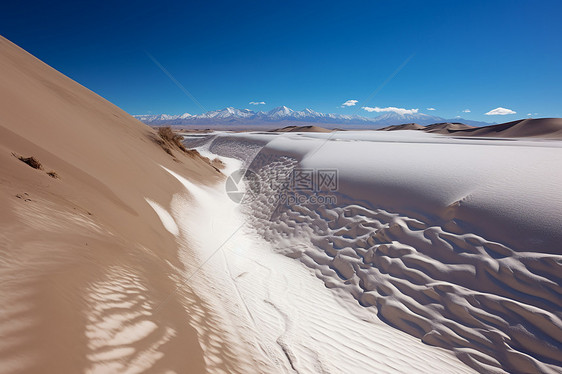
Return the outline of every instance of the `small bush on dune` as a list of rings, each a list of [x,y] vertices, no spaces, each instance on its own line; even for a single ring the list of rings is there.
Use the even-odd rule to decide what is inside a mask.
[[[50,171],[46,173],[51,177],[55,179],[60,179],[60,176],[54,171]]]
[[[43,169],[42,165],[35,157],[31,156],[32,157],[27,157],[19,156],[18,159],[33,168],[36,169],[42,170]]]
[[[172,131],[171,127],[167,126],[165,127],[160,127],[158,130],[158,134],[163,141],[167,143],[176,147],[182,151],[187,153],[187,148],[183,145],[182,140],[182,136],[177,134]]]
[[[15,153],[12,153],[12,155],[24,163],[33,168],[39,170],[43,170],[43,166],[39,160],[32,156],[30,157],[26,157],[20,156]],[[60,176],[54,170],[50,170],[52,171],[46,172],[46,174],[55,179],[60,179]]]
[[[225,164],[219,159],[218,158],[214,158],[211,162],[211,165],[218,169],[222,169],[225,168]]]
[[[188,150],[186,149],[185,153],[192,157],[202,157],[200,158],[206,159],[202,156],[201,156],[199,152],[195,149],[190,149]]]
[[[176,134],[174,134],[171,128],[172,127],[167,126],[165,127],[159,127],[158,130],[158,134],[164,141],[168,142],[172,142],[172,141],[176,136]]]
[[[183,145],[182,141],[183,137],[173,132],[170,126],[166,126],[164,127],[159,127],[157,131],[159,137],[154,137],[153,140],[167,153],[174,158],[175,161],[179,161],[175,157],[172,151],[173,148],[179,149],[185,154],[193,158],[199,158],[213,167],[216,171],[220,173],[220,171],[207,157],[203,157],[196,149],[188,149]]]

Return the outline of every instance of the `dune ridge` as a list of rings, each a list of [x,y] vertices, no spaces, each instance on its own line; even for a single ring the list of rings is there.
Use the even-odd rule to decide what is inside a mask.
[[[380,373],[410,372],[431,373],[442,371],[453,373],[470,373],[474,370],[460,364],[451,353],[445,350],[428,346],[408,335],[374,319],[358,307],[342,301],[340,296],[332,294],[312,272],[293,259],[272,251],[268,242],[259,236],[248,222],[243,210],[226,195],[223,186],[198,186],[178,176],[189,195],[175,195],[172,205],[172,215],[181,229],[195,246],[194,254],[185,258],[186,267],[202,268],[190,281],[197,293],[210,305],[215,317],[211,322],[202,321],[201,330],[220,328],[222,333],[214,335],[209,347],[204,343],[205,356],[210,368],[224,356],[235,355],[236,361],[229,360],[228,372],[285,373],[348,372],[371,373],[374,367]],[[231,172],[243,166],[243,162],[227,157],[220,157],[227,170]],[[210,152],[201,147],[199,151],[203,154]],[[226,143],[218,144],[226,152]],[[407,346],[409,355],[401,354]],[[240,149],[235,147],[233,151],[240,155]]]
[[[478,128],[459,130],[453,134],[457,135],[488,136],[493,137],[533,137],[554,139],[558,139],[562,138],[562,118],[540,118],[538,119],[526,119],[514,121],[506,123]]]
[[[450,134],[458,131],[472,129],[475,127],[471,126],[460,123],[437,123],[430,125],[426,126],[423,130],[430,133]]]
[[[222,372],[317,371],[398,372],[560,372],[561,322],[561,203],[559,197],[561,148],[547,142],[506,142],[459,137],[447,138],[419,131],[324,134],[321,130],[276,133],[193,135],[185,141],[200,151],[187,151],[170,132],[167,141],[120,109],[40,61],[8,41],[0,37],[0,202],[3,208],[0,214],[0,302],[0,369],[5,373],[68,372]],[[268,200],[279,191],[276,184],[266,184],[255,202],[237,209],[220,188],[225,176],[205,157],[220,154],[242,161],[218,163],[227,175],[239,167],[251,167],[267,182],[296,168],[338,168],[341,177],[336,204],[273,204]],[[542,136],[558,132],[559,123],[545,120],[531,130],[527,120],[495,128],[508,136]],[[220,244],[241,219],[251,223],[223,250]],[[489,137],[477,128],[475,135]]]
[[[562,139],[562,118],[544,118],[534,119],[528,118],[495,125],[476,127],[467,125],[460,123],[438,123],[426,126],[423,126],[415,123],[389,126],[376,131],[386,131],[409,130],[422,131],[432,133],[460,136],[489,137],[494,138],[533,138],[556,139]]]
[[[363,131],[398,131],[403,130],[420,131],[429,133],[467,137],[516,138],[562,139],[562,118],[542,118],[536,119],[528,118],[495,125],[477,127],[468,125],[461,123],[448,122],[431,124],[426,126],[415,123],[409,123],[387,126],[379,129]],[[324,132],[343,131],[339,129],[328,129],[316,126],[298,126],[294,125],[276,129],[269,131],[275,133],[298,132],[313,132],[320,133]]]
[[[431,177],[425,181],[418,180],[418,193],[400,204],[395,204],[413,190],[394,190],[394,200],[386,203],[378,186],[388,178],[384,171],[404,185],[408,183],[405,171],[421,166],[412,164],[406,169],[399,168],[403,161],[398,157],[389,168],[379,165],[378,172],[365,170],[369,160],[361,167],[366,194],[357,193],[357,171],[343,173],[351,167],[326,155],[344,152],[353,160],[352,146],[359,154],[368,154],[359,141],[364,134],[347,132],[343,142],[333,138],[318,152],[316,139],[324,141],[322,134],[307,137],[270,137],[266,146],[246,160],[246,165],[266,181],[258,198],[247,207],[247,214],[255,230],[281,253],[306,265],[331,289],[349,295],[383,321],[432,345],[452,350],[463,363],[481,372],[504,373],[556,373],[561,371],[562,329],[560,274],[562,254],[558,239],[548,240],[548,231],[556,237],[562,217],[557,209],[556,190],[538,192],[538,179],[526,187],[516,182],[512,191],[496,186],[507,195],[503,201],[496,200],[490,208],[502,210],[502,204],[515,204],[508,198],[519,188],[535,191],[535,196],[525,195],[529,203],[541,197],[552,205],[545,211],[542,221],[551,223],[541,242],[518,239],[506,242],[509,235],[532,236],[534,221],[530,219],[516,230],[512,225],[502,226],[498,218],[491,219],[490,212],[476,210],[468,214],[462,213],[470,200],[477,201],[487,195],[489,205],[493,191],[465,184],[462,179],[447,187],[446,179],[456,180],[445,165],[426,168]],[[288,175],[295,168],[326,168],[339,167],[340,183],[336,204],[271,204],[275,196],[287,186],[271,183],[271,176]],[[401,135],[407,149],[426,149],[424,142],[434,140],[433,149],[456,147],[457,157],[471,159],[481,168],[480,161],[468,155],[479,150],[476,144],[483,146],[479,152],[498,152],[505,148],[485,139],[467,146],[427,135],[412,143],[413,137],[399,134],[388,138],[392,143],[374,143],[383,156],[386,145],[398,152]],[[228,153],[228,145],[237,150],[239,142],[250,142],[253,135],[223,134],[209,140],[207,147],[212,151]],[[454,186],[473,188],[474,192],[463,191],[471,199],[445,198],[450,204],[437,203],[428,192],[441,187],[444,195],[458,196]],[[559,148],[544,148],[526,148],[527,157],[551,154],[550,163],[560,158]],[[549,179],[539,181],[548,184],[560,179],[560,174],[550,174]],[[470,179],[486,185],[485,173]],[[527,171],[535,163],[531,160],[518,166]],[[523,210],[510,210],[510,214],[523,218]],[[484,220],[487,230],[478,230],[475,225]],[[212,146],[221,136],[220,147]],[[408,205],[413,199],[419,202],[416,206]],[[348,138],[357,140],[349,146]],[[269,138],[257,135],[263,141]]]
[[[421,130],[425,129],[425,127],[416,123],[408,123],[406,124],[396,125],[384,127],[380,129],[376,130],[379,131],[388,131],[409,130]]]
[[[183,264],[178,255],[178,238],[166,229],[146,198],[168,209],[172,196],[183,187],[158,165],[162,165],[204,183],[215,183],[223,177],[203,159],[172,150],[177,162],[155,142],[155,132],[123,111],[0,36],[0,238],[0,300],[3,306],[0,315],[0,369],[3,373],[66,372],[163,372],[169,370],[180,372],[187,366],[194,372],[206,372],[206,367],[195,326],[194,316],[204,313],[204,307],[187,285],[181,293],[171,294],[181,280]],[[36,158],[42,165],[44,170],[34,169],[12,155]],[[46,174],[51,170],[57,173],[58,179]]]

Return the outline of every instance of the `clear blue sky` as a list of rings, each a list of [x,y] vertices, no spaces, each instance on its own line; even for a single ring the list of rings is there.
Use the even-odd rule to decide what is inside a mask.
[[[152,54],[208,111],[230,106],[264,111],[283,104],[296,110],[308,107],[316,111],[346,114],[379,115],[361,110],[362,106],[407,108],[448,118],[459,116],[469,119],[502,122],[524,117],[530,112],[535,117],[562,117],[562,1],[487,0],[483,1],[268,1],[139,1],[134,2],[70,1],[33,2],[15,1],[3,3],[0,15],[0,33],[47,63],[131,113],[200,113],[204,111],[170,80],[148,56]],[[518,113],[504,116],[487,116],[483,114],[497,107],[507,108]],[[409,61],[375,96],[371,95],[410,57]],[[359,100],[355,106],[340,107],[347,100]],[[267,104],[251,106],[252,101]]]

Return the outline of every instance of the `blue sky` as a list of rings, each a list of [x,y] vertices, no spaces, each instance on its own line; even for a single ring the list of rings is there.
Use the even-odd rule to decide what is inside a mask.
[[[18,2],[4,3],[0,18],[0,33],[49,64],[132,114],[148,113],[195,114],[228,106],[265,110],[282,105],[295,109],[309,108],[323,112],[376,116],[383,112],[366,112],[363,107],[417,109],[421,112],[448,118],[460,116],[468,119],[501,122],[527,117],[562,117],[562,29],[560,25],[562,1],[522,1],[518,0],[456,1],[238,1],[158,2],[141,0],[134,2]],[[156,60],[198,100],[200,107],[174,83],[149,56]],[[516,114],[490,116],[483,114],[499,107],[513,110]],[[354,106],[341,106],[348,100],[358,100]],[[260,106],[249,102],[266,102]]]

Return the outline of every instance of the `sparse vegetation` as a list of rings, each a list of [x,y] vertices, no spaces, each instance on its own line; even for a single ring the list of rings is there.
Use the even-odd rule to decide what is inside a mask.
[[[25,163],[31,167],[35,169],[42,170],[43,168],[41,163],[34,157],[33,156],[29,157],[17,156],[14,154],[14,156],[18,158],[21,161]]]
[[[158,134],[161,139],[166,143],[188,154],[187,148],[183,145],[182,140],[182,136],[178,135],[179,134],[174,133],[170,126],[160,127],[158,130]]]
[[[184,146],[182,142],[183,137],[174,132],[170,126],[163,127],[159,127],[157,131],[158,136],[153,136],[153,140],[167,153],[175,159],[173,160],[180,162],[175,156],[172,150],[173,149],[179,150],[185,154],[193,158],[199,158],[213,167],[216,171],[220,173],[220,170],[207,157],[203,157],[196,149],[189,149]]]
[[[200,158],[208,160],[206,157],[201,156],[199,152],[195,149],[186,149],[185,153],[192,157],[200,157]]]
[[[211,165],[215,167],[217,169],[222,169],[226,166],[225,165],[220,159],[216,158],[215,158],[211,161]]]
[[[12,153],[12,155],[29,166],[35,169],[40,170],[44,170],[43,166],[39,160],[32,156],[30,157],[26,157],[20,156],[15,153]],[[54,170],[50,170],[52,171],[46,172],[46,174],[55,179],[60,179],[60,176]]]
[[[52,171],[47,172],[47,176],[48,175],[53,178],[56,179],[60,179],[60,177],[56,172],[52,170]]]

